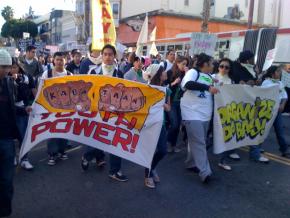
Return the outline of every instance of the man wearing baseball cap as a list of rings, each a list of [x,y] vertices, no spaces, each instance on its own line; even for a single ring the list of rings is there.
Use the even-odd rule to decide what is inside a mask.
[[[13,191],[14,161],[15,153],[14,139],[17,135],[16,118],[15,120],[14,84],[12,78],[7,76],[11,69],[12,62],[12,58],[6,50],[0,49],[0,217],[5,217],[10,215],[12,211],[11,205],[12,201]]]

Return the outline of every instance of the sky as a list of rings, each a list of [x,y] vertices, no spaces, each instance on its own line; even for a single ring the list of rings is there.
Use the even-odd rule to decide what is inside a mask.
[[[35,15],[42,15],[46,14],[50,12],[52,8],[58,9],[69,10],[75,10],[75,0],[0,0],[0,29],[5,22],[2,16],[1,17],[1,12],[4,7],[8,5],[12,7],[14,10],[14,17],[16,18],[20,18],[21,16],[29,12],[29,7],[32,6],[32,10],[33,10]]]

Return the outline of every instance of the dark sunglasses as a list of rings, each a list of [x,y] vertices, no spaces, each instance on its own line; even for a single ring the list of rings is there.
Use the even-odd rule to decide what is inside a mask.
[[[231,68],[228,66],[220,65],[219,68],[228,70],[229,69]]]

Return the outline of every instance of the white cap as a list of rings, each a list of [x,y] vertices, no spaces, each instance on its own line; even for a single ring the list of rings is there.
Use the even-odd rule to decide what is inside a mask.
[[[144,80],[148,81],[152,81],[151,80],[157,73],[160,68],[160,65],[158,64],[151,64],[146,70],[143,74],[143,76]]]
[[[12,65],[12,59],[10,55],[6,50],[2,49],[0,49],[0,66],[7,66]]]

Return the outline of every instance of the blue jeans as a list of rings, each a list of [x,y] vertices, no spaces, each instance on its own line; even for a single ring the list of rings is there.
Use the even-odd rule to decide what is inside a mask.
[[[121,169],[121,165],[122,159],[119,157],[112,154],[110,154],[110,172],[108,173],[113,174],[118,173]]]
[[[163,125],[161,131],[158,141],[155,154],[154,153],[153,159],[151,164],[151,168],[150,173],[148,168],[145,169],[145,177],[152,177],[152,170],[155,170],[156,167],[159,162],[163,159],[167,152],[167,147],[166,149],[167,142],[166,144],[167,134],[165,125]]]
[[[94,159],[95,157],[97,162],[101,160],[104,160],[105,155],[103,151],[92,147],[90,146],[85,146],[85,154],[84,152],[83,157],[88,161],[90,161]]]
[[[261,153],[260,151],[261,145],[253,145],[249,147],[251,148],[250,149],[249,153],[250,159],[257,160],[261,157]]]
[[[275,132],[278,143],[280,147],[279,149],[282,154],[288,151],[288,146],[285,139],[285,136],[283,128],[282,116],[280,112],[279,111],[273,125],[274,127]]]
[[[171,109],[169,113],[169,117],[170,123],[168,132],[168,136],[167,139],[169,143],[170,141],[171,146],[174,147],[176,146],[177,141],[179,133],[181,121],[181,115],[180,102],[173,102]]]
[[[12,211],[12,207],[13,187],[13,180],[15,166],[14,168],[15,147],[14,142],[12,139],[0,139],[0,217],[6,216],[10,215]]]
[[[19,143],[20,147],[21,147],[26,131],[28,123],[28,118],[30,117],[26,116],[18,115],[16,117],[16,125],[18,129],[20,136]],[[26,160],[28,158],[28,154],[25,154],[23,158],[21,159]]]
[[[54,156],[58,154],[58,153],[62,154],[65,153],[65,149],[66,147],[67,141],[66,139],[56,138],[51,138],[53,139],[49,139],[49,141],[47,143],[47,151],[50,156]]]

